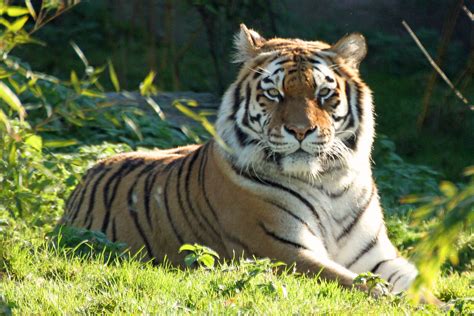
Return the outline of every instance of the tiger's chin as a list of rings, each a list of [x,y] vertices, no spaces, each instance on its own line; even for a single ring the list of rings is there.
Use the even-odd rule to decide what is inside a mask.
[[[315,154],[311,154],[301,150],[297,151],[281,158],[279,165],[283,173],[288,175],[300,177],[315,176],[320,173],[324,171],[324,167],[319,155]]]

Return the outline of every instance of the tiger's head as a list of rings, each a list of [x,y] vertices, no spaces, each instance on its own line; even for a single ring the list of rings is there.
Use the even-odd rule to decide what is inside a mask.
[[[323,42],[275,38],[266,40],[256,32],[241,25],[241,29],[235,38],[236,51],[235,60],[242,65],[238,78],[229,88],[223,98],[217,121],[217,133],[227,147],[226,151],[235,166],[242,170],[272,172],[298,176],[315,176],[332,168],[357,163],[351,160],[359,160],[359,163],[368,163],[373,137],[372,93],[359,76],[358,66],[367,53],[365,38],[359,34],[349,34],[332,46]]]

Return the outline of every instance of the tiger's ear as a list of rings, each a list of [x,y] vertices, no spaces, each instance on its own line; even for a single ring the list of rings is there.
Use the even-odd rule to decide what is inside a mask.
[[[341,58],[345,59],[347,63],[356,69],[358,69],[360,62],[363,60],[367,53],[367,46],[365,38],[362,34],[358,33],[353,33],[343,37],[335,44],[331,48],[331,50],[338,54]]]
[[[233,61],[237,63],[244,62],[251,58],[255,57],[258,53],[260,47],[264,44],[266,40],[255,31],[247,28],[244,24],[240,24],[240,32],[235,35],[234,39],[234,43],[236,50]]]

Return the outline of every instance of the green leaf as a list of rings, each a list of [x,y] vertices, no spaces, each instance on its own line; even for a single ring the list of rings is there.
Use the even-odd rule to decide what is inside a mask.
[[[11,132],[11,125],[9,120],[5,113],[0,108],[0,123],[1,123],[0,127],[4,127],[3,128],[9,135]]]
[[[443,194],[448,197],[452,197],[456,194],[458,190],[454,184],[448,181],[442,181],[439,186],[440,189]]]
[[[154,71],[150,71],[146,78],[141,82],[139,87],[141,95],[148,96],[152,94],[156,93],[156,88],[153,84],[154,79],[156,75]]]
[[[17,32],[22,29],[25,24],[29,18],[30,17],[27,16],[20,18],[16,20],[12,23],[10,28],[9,29],[10,31]]]
[[[39,151],[43,150],[42,149],[42,139],[40,136],[36,135],[32,135],[28,137],[27,137],[25,141],[26,144]]]
[[[89,66],[89,63],[87,59],[82,51],[77,44],[76,44],[72,41],[71,40],[70,44],[73,48],[74,50],[81,60],[86,68],[86,70]]]
[[[184,258],[185,265],[189,267],[193,265],[197,260],[197,255],[193,253],[189,254]]]
[[[198,262],[202,264],[208,268],[213,268],[215,260],[214,257],[209,254],[204,254],[198,258]]]
[[[31,2],[31,0],[25,0],[25,3],[30,14],[36,22],[37,16],[33,6]]]
[[[10,30],[12,26],[10,22],[3,18],[0,18],[0,24],[4,26],[9,30]]]
[[[86,96],[96,98],[105,98],[105,94],[102,93],[98,91],[94,91],[89,89],[83,89],[80,94],[84,96]]]
[[[73,87],[76,92],[76,93],[80,94],[81,92],[81,86],[77,75],[75,71],[73,69],[70,74],[70,80]]]
[[[6,10],[7,15],[11,16],[12,17],[22,16],[23,15],[31,13],[29,12],[31,11],[27,8],[16,6],[9,6]],[[26,2],[28,2],[27,0]],[[31,3],[30,4],[31,6]]]
[[[14,110],[19,114],[20,120],[23,120],[26,114],[26,112],[19,99],[11,90],[7,85],[0,81],[0,98],[4,101]]]
[[[184,251],[195,251],[196,249],[196,247],[190,244],[183,244],[179,249],[179,253],[183,252]]]
[[[59,148],[71,146],[75,145],[79,143],[77,140],[73,139],[68,139],[70,140],[44,140],[43,145],[45,146],[43,147],[54,148]]]
[[[160,106],[150,97],[146,97],[145,99],[146,101],[158,115],[162,120],[165,120],[166,118],[165,113],[162,111]]]
[[[125,115],[122,116],[122,117],[127,126],[129,126],[136,135],[140,141],[143,141],[143,136],[137,124],[131,119]]]
[[[110,79],[115,89],[115,91],[119,92],[120,90],[120,86],[118,78],[114,68],[113,64],[109,58],[108,63],[109,73]]]
[[[199,115],[195,113],[180,102],[174,102],[173,104],[175,108],[176,108],[182,113],[192,119],[198,122],[201,122],[202,120],[202,119]]]

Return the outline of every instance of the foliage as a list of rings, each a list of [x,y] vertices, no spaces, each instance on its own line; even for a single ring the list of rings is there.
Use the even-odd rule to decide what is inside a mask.
[[[183,244],[179,249],[179,253],[186,251],[191,252],[184,257],[184,262],[187,267],[191,267],[196,264],[201,267],[205,267],[209,269],[213,269],[215,262],[215,258],[219,259],[219,255],[213,250],[207,247],[197,244],[192,245],[190,244]]]
[[[431,290],[434,286],[436,275],[439,275],[442,266],[448,258],[454,265],[459,264],[458,249],[452,246],[458,244],[462,232],[466,231],[472,235],[474,224],[474,166],[466,169],[465,175],[471,177],[471,181],[464,187],[460,188],[456,187],[453,183],[446,181],[441,182],[439,187],[442,194],[437,196],[408,196],[403,200],[407,202],[421,202],[424,204],[416,209],[413,214],[413,225],[419,225],[425,221],[433,220],[433,218],[440,218],[425,234],[417,246],[414,259],[419,269],[419,275],[413,286],[414,293],[418,293],[421,288],[425,287]]]
[[[58,225],[53,231],[47,234],[52,246],[59,251],[66,251],[70,249],[72,255],[81,257],[86,256],[99,256],[103,258],[108,262],[117,258],[122,258],[127,255],[126,249],[127,247],[125,243],[115,242],[111,242],[102,232],[92,231],[82,228],[71,227],[71,226]]]
[[[398,155],[395,150],[395,143],[383,134],[378,134],[373,156],[374,156],[375,166],[374,174],[377,181],[377,186],[384,206],[390,215],[395,209],[400,215],[399,199],[409,194],[420,193],[428,193],[433,194],[438,192],[437,183],[440,174],[427,166],[411,164],[407,162]]]

